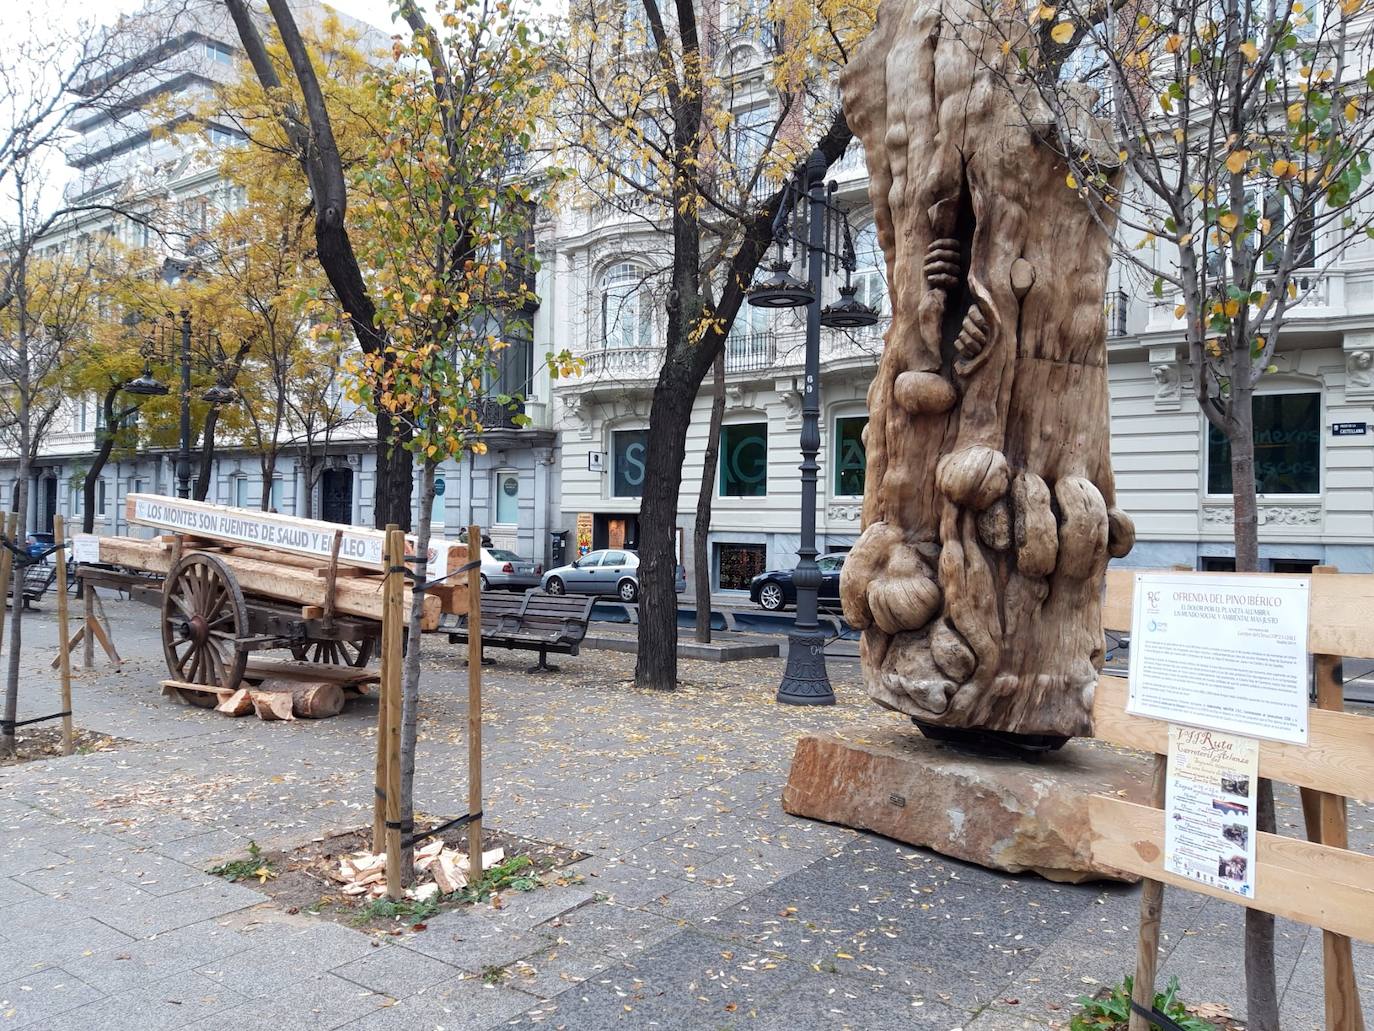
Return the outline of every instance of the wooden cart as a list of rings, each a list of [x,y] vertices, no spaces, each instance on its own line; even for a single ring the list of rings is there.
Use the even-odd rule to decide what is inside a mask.
[[[287,650],[296,663],[259,665],[255,673],[295,676],[318,674],[321,679],[340,679],[334,673],[345,668],[364,669],[375,654],[381,630],[380,621],[348,616],[305,615],[301,607],[243,592],[233,571],[216,554],[192,551],[182,556],[166,577],[138,571],[85,567],[78,574],[85,584],[118,590],[159,609],[161,641],[170,679],[219,691],[237,691],[249,670],[249,657],[258,651]],[[215,704],[216,694],[209,691],[202,693],[184,692],[182,696],[192,703],[208,707]]]
[[[382,590],[381,531],[155,496],[130,495],[128,509],[129,522],[165,530],[189,524],[192,532],[178,530],[151,540],[117,537],[99,539],[101,566],[83,566],[80,576],[93,586],[118,589],[159,609],[161,638],[171,686],[195,704],[209,705],[244,686],[244,679],[282,678],[361,683],[377,677],[361,673],[375,654],[381,636]],[[437,629],[441,613],[467,604],[466,587],[444,583],[427,596],[423,629]],[[434,570],[447,570],[466,561],[466,548],[436,541],[429,558]],[[254,653],[285,649],[294,662],[254,657]]]

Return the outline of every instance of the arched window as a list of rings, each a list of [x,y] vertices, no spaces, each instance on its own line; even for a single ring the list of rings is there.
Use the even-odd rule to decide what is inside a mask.
[[[878,243],[876,225],[869,223],[854,234],[854,244],[857,267],[852,279],[856,289],[856,299],[872,308],[881,316],[888,316],[886,273],[885,259]]]
[[[601,308],[602,342],[604,348],[647,348],[652,344],[653,309],[643,270],[629,263],[621,263],[610,268],[601,279]]]

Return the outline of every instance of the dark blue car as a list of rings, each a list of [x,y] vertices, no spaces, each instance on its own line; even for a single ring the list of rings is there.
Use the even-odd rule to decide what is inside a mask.
[[[768,611],[778,611],[796,602],[796,589],[793,580],[794,570],[771,570],[759,574],[750,581],[750,599]],[[817,595],[822,606],[838,606],[840,576],[846,555],[842,551],[819,556],[816,561],[821,571],[822,581]]]

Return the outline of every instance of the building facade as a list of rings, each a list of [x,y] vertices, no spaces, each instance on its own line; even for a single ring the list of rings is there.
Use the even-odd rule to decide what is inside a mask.
[[[663,352],[664,306],[653,273],[667,264],[668,236],[623,206],[588,202],[541,213],[535,227],[537,303],[528,314],[533,332],[506,351],[492,391],[521,395],[522,425],[498,405],[485,414],[487,454],[441,466],[433,514],[436,532],[452,536],[471,523],[481,524],[496,544],[547,563],[586,549],[637,545],[650,402]],[[1351,248],[1337,267],[1306,277],[1275,359],[1276,371],[1261,382],[1255,404],[1262,566],[1292,572],[1326,562],[1349,572],[1374,569],[1374,244]],[[1226,568],[1234,553],[1225,443],[1210,429],[1193,395],[1173,300],[1133,296],[1115,271],[1107,314],[1112,446],[1120,506],[1134,516],[1139,540],[1125,565]],[[693,569],[691,546],[710,412],[710,378],[696,398],[678,507],[678,550],[691,580],[705,576],[714,592],[740,598],[755,572],[795,564],[798,530],[803,325],[796,313],[744,309],[727,343],[725,405],[718,466],[709,471],[712,499],[707,569]],[[221,440],[208,498],[226,504],[278,510],[361,524],[372,523],[375,462],[369,417],[360,416],[333,437],[317,484],[310,488],[300,443],[284,447],[272,484],[263,485],[257,456],[234,440]],[[822,330],[819,549],[843,551],[857,540],[864,491],[866,392],[880,354],[887,318],[869,332]],[[113,169],[185,212],[230,202],[214,174],[134,119],[124,128],[92,121],[72,155],[80,189],[94,195],[119,185],[92,179],[94,168]],[[30,526],[49,529],[55,513],[81,517],[80,482],[95,445],[96,407],[92,398],[72,398],[47,438],[30,489]],[[188,111],[204,89],[232,74],[239,44],[227,21],[212,18],[189,29],[163,83],[162,98],[183,96]],[[872,222],[863,155],[856,143],[831,172],[855,229],[858,297],[887,315],[885,272]],[[96,531],[124,533],[123,499],[134,491],[173,492],[173,454],[152,452],[113,457],[97,493]],[[551,380],[541,356],[566,349],[584,360],[580,376]],[[0,505],[14,498],[12,464],[0,457]],[[68,228],[74,236],[100,229],[93,223]],[[225,126],[211,142],[232,145]],[[822,300],[835,298],[838,282],[830,282]]]

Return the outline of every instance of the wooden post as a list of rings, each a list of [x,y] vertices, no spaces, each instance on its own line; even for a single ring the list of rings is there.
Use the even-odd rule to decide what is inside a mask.
[[[1163,882],[1146,878],[1142,881],[1136,967],[1133,980],[1132,1001],[1149,1010],[1153,1008],[1163,901]],[[1154,760],[1150,805],[1163,810],[1166,798],[1167,756],[1156,754]],[[1133,1011],[1129,1019],[1128,1031],[1149,1031],[1150,1021]]]
[[[386,873],[388,898],[399,901],[403,893],[401,862],[402,843],[400,821],[401,770],[400,765],[400,748],[402,709],[402,644],[405,585],[403,570],[406,551],[405,534],[397,528],[387,532],[387,552],[390,557],[386,564],[384,619],[391,624],[382,666],[386,703],[387,773],[386,782]]]
[[[1364,1031],[1365,1026],[1354,968],[1351,938],[1323,929],[1323,962],[1325,986],[1325,1016],[1327,1031]],[[1343,849],[1348,848],[1346,801],[1344,797],[1300,787],[1308,840]],[[1316,653],[1313,657],[1318,709],[1344,711],[1342,657]],[[1329,575],[1338,572],[1335,566],[1316,566],[1312,573]]]
[[[57,615],[61,694],[61,711],[67,714],[62,717],[62,750],[64,755],[71,755],[74,751],[72,710],[70,649],[68,642],[68,599],[66,549],[64,521],[62,515],[55,515],[53,525],[55,542],[57,546],[56,558]]]
[[[372,850],[374,854],[385,852],[386,801],[388,796],[389,744],[387,727],[390,651],[389,644],[392,624],[386,617],[387,610],[384,603],[380,655],[381,668],[378,689],[377,741],[374,780],[374,801]],[[389,524],[386,528],[388,536],[384,538],[383,557],[389,556],[389,532],[398,528],[396,524]],[[384,600],[387,595],[384,587]]]
[[[87,582],[82,582],[83,614],[84,618],[82,631],[83,657],[82,661],[83,669],[89,670],[93,668],[94,660],[94,647],[95,635],[92,630],[92,626],[95,620],[94,593],[96,589],[93,585]]]
[[[467,638],[468,666],[468,813],[477,814],[482,809],[482,750],[481,746],[482,666],[480,564],[470,568],[468,581],[469,615]],[[469,882],[475,883],[482,877],[482,820],[479,816],[468,823]],[[481,533],[479,525],[471,525],[468,530],[468,562],[481,555]]]

